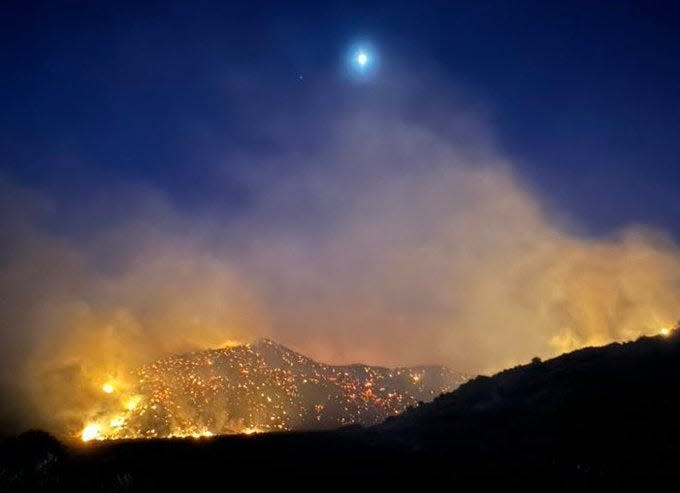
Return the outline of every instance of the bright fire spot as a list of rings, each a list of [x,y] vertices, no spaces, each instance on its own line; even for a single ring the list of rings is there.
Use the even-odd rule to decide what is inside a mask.
[[[244,429],[243,432],[246,435],[250,435],[263,432],[264,431],[258,428],[252,428],[248,427]]]
[[[117,416],[111,419],[109,424],[111,428],[118,428],[123,426],[125,422],[125,418],[122,416]]]
[[[115,389],[112,384],[107,382],[108,383],[103,384],[102,389],[102,391],[108,394],[109,394],[113,393]]]
[[[100,438],[100,432],[101,426],[95,423],[87,424],[82,431],[81,436],[82,441],[86,442]]]
[[[667,337],[670,333],[670,329],[666,328],[668,327],[662,327],[659,332],[661,336]]]
[[[131,411],[135,410],[138,406],[141,401],[142,397],[137,395],[132,397],[125,402],[124,406],[126,410]]]
[[[416,383],[420,381],[421,377],[420,375],[416,374],[412,376],[412,379],[415,384]]]
[[[199,432],[191,434],[192,437],[196,439],[207,437],[211,437],[215,435],[212,432],[208,431],[201,431],[203,432]]]

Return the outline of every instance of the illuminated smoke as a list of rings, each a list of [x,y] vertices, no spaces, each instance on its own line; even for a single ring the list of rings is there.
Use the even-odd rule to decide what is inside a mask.
[[[659,327],[671,327],[680,315],[680,257],[676,245],[660,232],[637,226],[597,237],[583,236],[571,225],[544,210],[542,197],[525,185],[494,146],[470,106],[440,102],[412,112],[413,104],[434,93],[400,87],[390,92],[377,87],[374,102],[338,97],[338,109],[330,103],[309,109],[301,120],[290,116],[261,114],[261,126],[277,153],[243,152],[223,159],[245,161],[250,174],[238,177],[248,190],[249,204],[236,212],[209,208],[183,212],[159,191],[128,184],[115,189],[98,209],[83,199],[76,212],[35,192],[5,182],[2,186],[0,333],[4,425],[18,427],[41,426],[56,432],[87,426],[87,417],[102,411],[102,388],[109,382],[113,396],[128,396],[128,372],[162,355],[269,337],[319,361],[337,364],[355,362],[391,366],[440,363],[462,372],[491,371],[538,356],[546,357],[583,346],[659,333]],[[215,186],[230,185],[221,165],[208,170]],[[99,429],[87,428],[87,436],[97,438]],[[139,406],[132,395],[124,406]]]

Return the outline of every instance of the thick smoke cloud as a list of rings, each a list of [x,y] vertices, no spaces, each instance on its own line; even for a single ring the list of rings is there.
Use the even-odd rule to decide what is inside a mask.
[[[97,205],[83,198],[75,208],[5,181],[3,185],[0,299],[3,417],[12,427],[43,426],[57,432],[78,428],[96,405],[102,382],[114,377],[124,385],[127,370],[164,353],[213,347],[266,335],[322,361],[399,365],[441,362],[461,371],[492,371],[538,356],[546,357],[581,347],[655,333],[679,317],[680,253],[663,233],[636,226],[600,237],[577,234],[576,219],[565,220],[545,211],[546,198],[527,186],[484,129],[479,110],[427,83],[406,87],[368,87],[355,100],[356,88],[338,90],[339,96],[330,102],[322,89],[314,90],[298,113],[242,107],[244,124],[268,142],[267,149],[221,149],[219,135],[208,136],[214,164],[200,171],[226,190],[235,181],[247,190],[248,202],[238,208],[202,207],[188,212],[162,191],[132,183],[116,185]],[[229,89],[234,100],[259,101],[250,84]]]
[[[680,281],[680,258],[673,243],[660,233],[634,227],[599,238],[578,236],[571,225],[547,216],[537,196],[513,174],[511,165],[492,153],[447,145],[447,141],[397,121],[359,118],[346,121],[322,163],[332,163],[303,182],[286,183],[281,197],[270,198],[272,210],[282,207],[287,210],[289,200],[311,203],[330,226],[311,237],[283,231],[254,249],[252,263],[268,274],[268,283],[263,287],[282,338],[332,361],[368,360],[391,365],[439,361],[463,370],[490,371],[530,359],[533,355],[550,356],[584,346],[634,338],[672,324],[678,313],[677,289]],[[361,142],[361,151],[346,151]]]
[[[247,285],[238,281],[228,259],[215,257],[188,234],[192,228],[167,210],[163,211],[147,200],[132,207],[139,216],[98,232],[85,239],[66,238],[41,225],[52,215],[47,207],[40,213],[18,214],[39,199],[4,185],[3,196],[9,199],[4,210],[15,214],[4,218],[6,227],[2,253],[3,269],[0,297],[2,317],[2,387],[10,396],[2,401],[13,406],[6,419],[23,426],[41,426],[62,431],[64,426],[77,427],[100,394],[103,382],[114,379],[124,384],[127,371],[163,353],[224,346],[232,337],[243,341],[258,330],[266,333],[267,325],[259,320],[259,309]]]

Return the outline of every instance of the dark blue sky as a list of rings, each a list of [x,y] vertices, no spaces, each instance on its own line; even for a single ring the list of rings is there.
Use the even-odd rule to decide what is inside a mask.
[[[522,178],[535,186],[548,205],[573,216],[592,233],[604,233],[633,221],[661,227],[680,238],[680,8],[675,2],[543,2],[344,2],[333,6],[310,2],[135,2],[4,2],[0,19],[0,167],[5,179],[41,190],[60,201],[77,203],[82,197],[104,192],[119,183],[141,183],[164,191],[180,209],[190,210],[216,206],[236,212],[248,202],[248,191],[236,180],[214,184],[214,162],[225,146],[233,153],[253,151],[275,154],[277,150],[259,124],[271,114],[292,114],[310,107],[308,87],[318,80],[331,81],[322,97],[332,100],[347,81],[335,73],[344,51],[355,38],[368,37],[380,50],[384,60],[413,61],[415,80],[420,66],[434,67],[443,82],[457,88],[482,107],[503,153],[510,157]],[[224,88],[254,85],[251,110],[238,95]],[[245,162],[235,159],[228,164],[236,178]],[[371,98],[370,88],[354,87],[360,98]],[[216,150],[213,135],[221,136]]]

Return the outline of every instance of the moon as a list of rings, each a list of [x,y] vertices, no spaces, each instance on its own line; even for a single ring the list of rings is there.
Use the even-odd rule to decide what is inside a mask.
[[[365,42],[359,42],[351,45],[346,55],[346,69],[353,80],[361,82],[366,82],[374,78],[378,67],[378,57],[377,52],[371,43]]]

